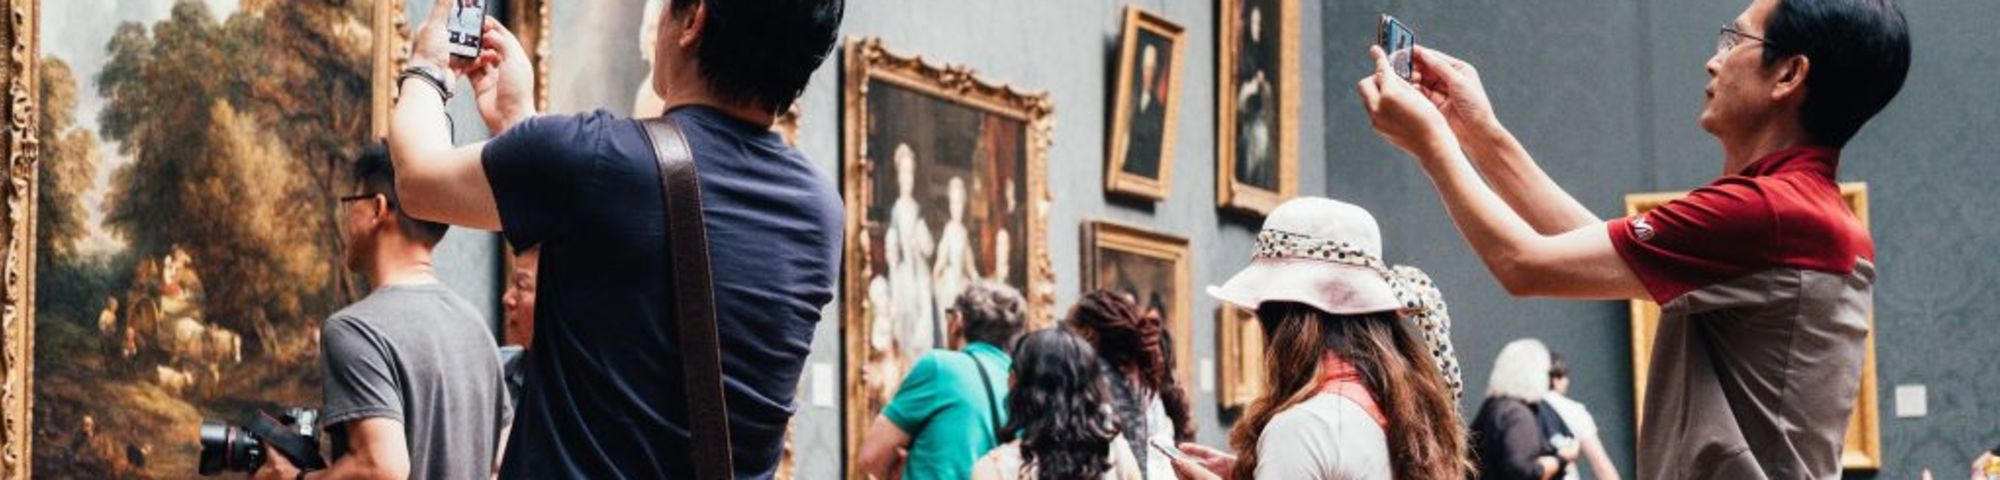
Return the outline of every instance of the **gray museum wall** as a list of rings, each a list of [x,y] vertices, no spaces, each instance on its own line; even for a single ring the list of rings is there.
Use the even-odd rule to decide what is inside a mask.
[[[1384,227],[1389,260],[1423,266],[1440,282],[1452,306],[1470,392],[1483,392],[1493,356],[1507,339],[1536,336],[1569,356],[1574,373],[1573,396],[1592,406],[1612,457],[1629,478],[1633,460],[1633,383],[1627,303],[1513,299],[1501,290],[1449,222],[1428,181],[1409,159],[1374,136],[1350,85],[1372,69],[1363,52],[1377,12],[1395,13],[1419,32],[1420,42],[1455,54],[1478,66],[1501,118],[1559,183],[1600,216],[1621,215],[1626,193],[1691,189],[1720,174],[1720,148],[1696,123],[1706,78],[1701,66],[1713,52],[1717,30],[1748,5],[1743,0],[1645,1],[1552,0],[1539,2],[1341,1],[1326,6],[1324,21],[1326,104],[1327,193],[1372,208]],[[2000,214],[1986,204],[1996,199],[1989,184],[2000,175],[1992,126],[2000,121],[2000,91],[1991,85],[2000,68],[2000,34],[1988,25],[2000,15],[2000,4],[1985,0],[1901,2],[1912,28],[1915,54],[1908,82],[1899,98],[1846,148],[1840,180],[1867,182],[1879,269],[1875,301],[1883,469],[1877,473],[1855,472],[1851,478],[1915,478],[1927,467],[1944,479],[1963,475],[1975,451],[2000,441],[1999,335],[1988,334],[1992,312],[2000,308],[1995,282]],[[1896,418],[1897,385],[1925,385],[1928,393],[1927,417]],[[1461,405],[1476,410],[1480,395],[1470,395]]]
[[[1719,147],[1694,124],[1716,31],[1748,3],[1742,0],[1650,1],[1553,0],[1536,2],[1413,0],[1302,0],[1301,195],[1328,195],[1370,208],[1382,223],[1389,261],[1423,267],[1440,283],[1452,305],[1467,382],[1466,415],[1477,409],[1493,354],[1509,339],[1536,336],[1570,357],[1575,379],[1572,395],[1591,406],[1612,456],[1629,478],[1633,460],[1633,402],[1629,323],[1626,303],[1514,299],[1501,290],[1451,225],[1424,175],[1404,156],[1375,137],[1352,92],[1353,83],[1372,69],[1365,56],[1379,11],[1397,14],[1418,31],[1421,43],[1454,53],[1479,66],[1502,119],[1568,191],[1601,216],[1621,215],[1625,193],[1693,189],[1719,174]],[[1246,262],[1258,222],[1214,209],[1215,2],[1211,0],[944,2],[909,0],[849,2],[844,36],[879,36],[895,51],[974,68],[986,78],[1051,93],[1056,109],[1048,182],[1055,198],[1047,239],[1059,280],[1059,310],[1078,297],[1081,222],[1112,218],[1191,239],[1194,289],[1220,281]],[[1868,181],[1880,273],[1877,291],[1877,345],[1884,468],[1857,478],[1913,478],[1925,467],[1947,477],[1962,473],[1974,450],[2000,441],[2000,360],[2000,339],[1986,323],[2000,306],[1996,280],[1980,273],[2000,271],[2000,211],[1983,205],[1995,199],[1986,184],[2000,177],[1992,126],[2000,123],[2000,90],[1990,86],[2000,67],[2000,33],[1986,25],[2000,16],[2000,4],[1986,0],[1904,1],[1917,51],[1905,92],[1847,149],[1842,181]],[[1158,205],[1105,197],[1102,187],[1113,49],[1126,3],[1160,13],[1187,28],[1172,197]],[[839,478],[843,470],[840,306],[836,302],[819,325],[799,399],[794,445],[799,479]],[[816,74],[804,97],[800,146],[830,182],[840,172],[841,58],[836,54]],[[498,316],[498,241],[489,233],[460,230],[439,249],[439,270],[445,281]],[[1196,366],[1212,365],[1215,302],[1199,294],[1194,299]],[[1193,384],[1202,442],[1220,444],[1226,431],[1212,391]],[[1903,419],[1894,415],[1896,385],[1927,385],[1929,416]],[[460,141],[486,136],[478,121],[459,121]],[[451,107],[456,118],[477,119],[468,102]],[[413,24],[430,1],[407,0]]]
[[[1193,289],[1222,280],[1247,262],[1258,220],[1245,220],[1215,209],[1215,3],[1207,0],[1151,0],[1142,2],[1059,0],[1020,0],[1004,2],[958,2],[869,0],[848,2],[843,35],[850,37],[879,36],[893,51],[973,67],[985,78],[1050,93],[1055,106],[1053,144],[1049,159],[1049,185],[1055,199],[1048,223],[1048,242],[1059,282],[1058,313],[1079,297],[1080,222],[1106,218],[1145,226],[1191,240]],[[1155,205],[1107,198],[1102,191],[1113,47],[1122,28],[1122,8],[1129,3],[1161,14],[1186,28],[1180,117],[1175,146],[1175,174],[1170,198]],[[838,305],[831,305],[817,331],[795,422],[795,450],[800,479],[840,478],[843,466],[839,378],[826,382],[833,404],[815,404],[814,376],[839,375],[841,360]],[[1325,149],[1322,145],[1323,91],[1319,76],[1319,3],[1301,0],[1302,77],[1300,191],[1312,195],[1323,191]],[[816,73],[804,98],[801,147],[829,179],[835,179],[840,159],[841,60],[834,57]],[[1196,365],[1213,358],[1216,303],[1201,295],[1193,301]],[[1221,444],[1223,436],[1213,390],[1195,389],[1202,441]]]

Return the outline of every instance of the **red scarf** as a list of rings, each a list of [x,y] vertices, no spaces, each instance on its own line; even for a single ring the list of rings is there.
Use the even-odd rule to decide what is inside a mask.
[[[1386,431],[1388,427],[1388,423],[1373,395],[1364,384],[1360,372],[1348,362],[1339,358],[1335,355],[1329,354],[1322,358],[1320,368],[1320,393],[1337,395],[1345,398],[1360,406],[1378,425]]]

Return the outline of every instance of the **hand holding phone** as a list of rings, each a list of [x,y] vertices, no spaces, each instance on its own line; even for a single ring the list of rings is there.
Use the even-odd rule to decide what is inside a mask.
[[[449,19],[446,23],[447,39],[450,45],[449,51],[452,56],[464,59],[477,59],[480,53],[488,0],[451,0],[451,10]]]
[[[1149,445],[1156,450],[1174,459],[1185,461],[1199,465],[1199,461],[1189,456],[1169,443],[1161,437],[1153,437],[1149,439]]]
[[[1412,80],[1414,51],[1417,44],[1415,32],[1395,18],[1386,14],[1381,14],[1378,28],[1378,43],[1388,57],[1393,70],[1406,81]]]

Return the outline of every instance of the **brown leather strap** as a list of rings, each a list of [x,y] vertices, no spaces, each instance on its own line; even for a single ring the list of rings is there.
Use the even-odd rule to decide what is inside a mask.
[[[718,480],[733,477],[728,410],[724,393],[718,329],[715,314],[708,246],[702,214],[701,192],[692,152],[678,125],[670,116],[641,120],[659,163],[666,218],[669,268],[675,290],[676,312],[685,380],[695,479]]]

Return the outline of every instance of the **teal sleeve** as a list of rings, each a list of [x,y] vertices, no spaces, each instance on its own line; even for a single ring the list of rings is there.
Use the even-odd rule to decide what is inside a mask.
[[[943,408],[948,386],[938,384],[939,357],[934,352],[925,355],[909,370],[895,395],[882,412],[883,416],[906,433],[913,436],[927,424],[931,417]]]

